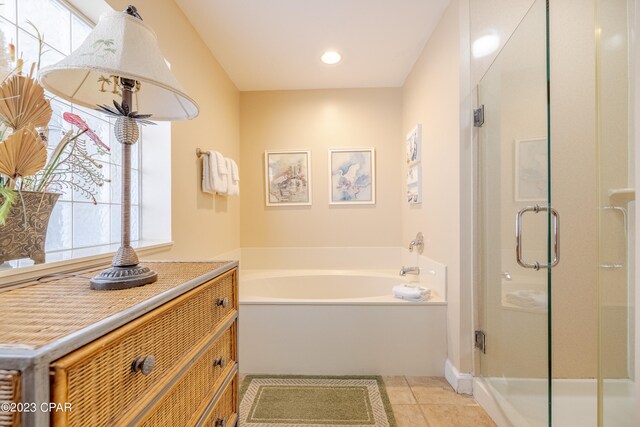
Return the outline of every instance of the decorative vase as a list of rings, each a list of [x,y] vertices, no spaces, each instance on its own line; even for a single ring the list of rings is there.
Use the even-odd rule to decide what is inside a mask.
[[[60,195],[56,193],[22,191],[22,197],[18,194],[16,203],[12,206],[5,224],[0,226],[0,265],[6,261],[25,258],[30,258],[37,264],[45,263],[45,244],[49,219],[53,209]],[[0,203],[4,200],[0,196]]]

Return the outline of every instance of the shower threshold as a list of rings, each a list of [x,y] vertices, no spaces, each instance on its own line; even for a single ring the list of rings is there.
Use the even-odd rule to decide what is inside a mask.
[[[547,379],[493,377],[483,378],[475,377],[474,382],[474,396],[494,420],[499,427],[547,427]],[[595,379],[558,379],[553,381],[552,390],[553,426],[572,427],[597,427],[597,383]],[[633,382],[628,379],[605,380],[604,388],[605,397],[604,410],[605,424],[620,427],[633,427],[634,413]]]

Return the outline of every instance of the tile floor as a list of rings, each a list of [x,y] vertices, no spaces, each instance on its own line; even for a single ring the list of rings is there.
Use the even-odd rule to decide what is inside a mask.
[[[457,394],[443,377],[418,377],[384,376],[384,381],[398,427],[495,427],[496,425],[477,402],[472,397]],[[240,375],[240,384],[244,379],[245,375]]]
[[[472,397],[457,394],[451,387],[444,378],[438,377],[383,377],[387,391],[397,423],[397,427],[491,427],[496,425]]]

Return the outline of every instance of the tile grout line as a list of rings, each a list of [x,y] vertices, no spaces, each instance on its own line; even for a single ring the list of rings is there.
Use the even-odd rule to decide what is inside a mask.
[[[433,403],[421,404],[418,399],[407,377],[405,375],[404,379],[411,392],[412,396],[413,396],[417,406],[419,407],[419,411],[427,425],[427,427],[431,425],[429,419],[430,418],[425,411],[425,407],[429,406],[446,407],[458,407],[476,406],[482,408],[484,413],[484,409],[478,403],[472,395],[469,403],[441,403],[437,404]],[[452,389],[451,392],[456,393],[455,390]]]
[[[408,378],[404,375],[404,380],[408,387],[415,403],[419,410],[419,412],[422,416],[422,417],[426,424],[426,427],[430,427],[430,423],[422,407],[422,406],[418,401],[417,397],[414,392],[413,388],[409,382]]]
[[[412,387],[409,383],[408,378],[405,376],[403,376],[405,382],[410,391],[412,397],[415,402],[415,404],[419,405],[418,400],[415,395]]]
[[[405,375],[404,379],[407,384],[414,399],[416,406],[418,406],[419,411],[421,415],[427,426],[427,427],[431,426],[428,418],[427,415],[423,409],[421,404],[418,401],[417,397],[414,392],[413,388],[409,382],[409,381]]]
[[[428,427],[430,426],[430,423],[426,413],[425,412],[422,406],[423,405],[418,404],[419,409],[421,414],[422,414],[423,418],[425,421]]]

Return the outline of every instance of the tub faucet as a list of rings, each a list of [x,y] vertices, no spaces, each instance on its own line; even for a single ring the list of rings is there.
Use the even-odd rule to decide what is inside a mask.
[[[416,266],[417,267],[408,267],[402,266],[402,267],[399,272],[400,276],[404,276],[408,274],[417,275],[421,274],[420,273],[420,268]]]

